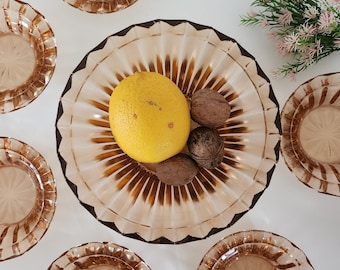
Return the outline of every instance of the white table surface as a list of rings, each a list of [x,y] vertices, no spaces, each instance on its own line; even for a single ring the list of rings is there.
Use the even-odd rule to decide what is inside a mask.
[[[0,115],[0,136],[10,136],[28,143],[41,153],[50,165],[57,182],[58,195],[56,212],[48,230],[36,246],[21,256],[0,263],[0,270],[45,269],[61,254],[74,246],[91,241],[111,241],[131,249],[143,258],[152,269],[174,270],[196,269],[202,258],[209,248],[222,238],[236,231],[251,229],[259,229],[274,232],[291,240],[306,253],[316,270],[331,270],[338,269],[340,264],[339,252],[340,248],[340,198],[319,193],[303,185],[287,168],[281,155],[269,186],[255,206],[234,225],[206,239],[179,245],[155,245],[125,237],[103,225],[93,218],[86,209],[82,207],[65,181],[56,152],[55,122],[59,99],[71,73],[88,51],[92,49],[109,35],[113,34],[133,24],[156,19],[184,19],[210,26],[237,40],[239,44],[252,54],[267,75],[276,67],[283,63],[283,59],[278,56],[271,41],[267,39],[266,32],[258,27],[247,27],[240,25],[240,16],[250,10],[250,0],[139,0],[132,6],[119,12],[103,15],[86,13],[70,6],[61,0],[28,0],[30,4],[44,15],[54,32],[57,40],[58,54],[56,70],[49,84],[43,93],[28,106],[13,112]],[[270,77],[274,91],[281,108],[288,97],[300,84],[319,74],[338,71],[340,55],[337,53],[298,75],[296,82],[289,79],[275,79]]]

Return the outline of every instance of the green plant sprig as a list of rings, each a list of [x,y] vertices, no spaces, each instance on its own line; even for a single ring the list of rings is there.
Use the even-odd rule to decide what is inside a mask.
[[[332,0],[295,0],[256,0],[251,3],[251,7],[259,10],[253,11],[241,17],[241,24],[248,26],[254,26],[259,25],[264,28],[268,28],[273,39],[280,54],[290,59],[273,73],[283,75],[284,77],[288,75],[293,76],[326,57],[332,53],[340,50],[340,1]]]

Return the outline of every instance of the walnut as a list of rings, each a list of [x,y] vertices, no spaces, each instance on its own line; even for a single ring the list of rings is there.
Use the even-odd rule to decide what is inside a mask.
[[[187,143],[188,149],[192,157],[197,163],[200,166],[204,167],[208,169],[212,169],[219,166],[223,160],[224,152],[224,144],[223,140],[217,131],[206,127],[198,127],[190,132],[189,138]]]
[[[157,164],[156,167],[155,173],[159,180],[166,184],[173,185],[184,185],[188,183],[193,180],[198,171],[198,167],[195,161],[188,155],[183,153],[180,153],[168,159]]]
[[[196,122],[203,126],[208,127],[214,129],[221,127],[230,116],[231,108],[229,103],[221,94],[216,91],[211,89],[206,88],[196,91],[193,95],[191,101],[191,118]]]

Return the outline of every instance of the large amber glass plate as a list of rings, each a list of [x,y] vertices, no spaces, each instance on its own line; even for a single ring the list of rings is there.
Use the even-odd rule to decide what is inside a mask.
[[[185,21],[171,21],[157,20],[129,27],[107,38],[86,55],[70,77],[60,101],[56,124],[57,145],[59,156],[63,171],[68,183],[80,201],[96,219],[113,229],[127,236],[153,243],[181,243],[204,238],[235,223],[239,218],[252,208],[268,185],[278,159],[280,130],[278,105],[268,80],[255,61],[236,41],[209,27]],[[167,76],[176,83],[189,100],[196,90],[207,87],[216,90],[228,100],[232,108],[230,118],[218,131],[224,142],[224,156],[222,164],[218,168],[211,170],[201,168],[192,182],[183,186],[172,186],[161,183],[155,175],[151,167],[141,164],[130,158],[118,147],[109,127],[108,110],[110,95],[120,81],[136,71],[155,71]]]
[[[36,245],[46,232],[54,215],[56,199],[56,183],[50,168],[43,157],[34,149],[25,143],[12,138],[0,137],[0,240],[0,261],[16,257],[26,252]]]
[[[340,73],[327,74],[320,75],[304,83],[295,90],[286,102],[281,113],[282,129],[283,128],[281,150],[287,166],[302,183],[319,192],[336,196],[340,196],[340,93]]]
[[[61,255],[49,266],[48,270],[69,270],[82,269],[113,270],[117,269],[132,270],[150,270],[149,266],[145,262],[145,261],[134,252],[122,246],[109,242],[92,242],[73,247]]]
[[[277,234],[269,232],[257,230],[252,230],[248,231],[241,231],[228,236],[221,240],[208,250],[199,265],[198,270],[253,270],[279,270],[283,269],[292,270],[314,270],[309,260],[302,250],[289,240]]]
[[[38,97],[43,91],[49,82],[54,72],[57,54],[56,43],[53,31],[41,13],[28,4],[24,2],[13,0],[1,0],[0,3],[0,106],[0,113],[5,113],[19,109],[27,105]]]
[[[126,8],[138,1],[136,0],[64,0],[65,2],[74,7],[86,12],[99,14],[116,12]]]

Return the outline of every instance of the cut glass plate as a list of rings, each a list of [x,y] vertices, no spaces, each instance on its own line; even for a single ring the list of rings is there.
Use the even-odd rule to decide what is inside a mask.
[[[0,97],[0,113],[7,113],[21,108],[27,105],[37,98],[44,90],[48,84],[54,72],[56,63],[57,53],[56,43],[53,31],[41,13],[25,2],[13,0],[2,0],[0,3]]]
[[[181,243],[201,239],[232,225],[248,211],[252,208],[269,184],[278,159],[280,130],[279,109],[269,81],[256,62],[236,41],[210,27],[186,21],[174,21],[156,20],[136,25],[133,25],[107,38],[87,54],[71,75],[61,98],[56,123],[57,147],[60,161],[67,182],[83,206],[100,222],[124,235],[152,243]],[[156,177],[151,167],[139,163],[128,156],[119,148],[110,130],[108,112],[110,95],[120,81],[137,71],[153,71],[161,73],[175,82],[189,100],[196,90],[207,87],[219,92],[231,105],[231,116],[218,131],[224,142],[224,157],[221,166],[212,170],[201,168],[192,182],[183,186],[165,185]]]
[[[56,204],[56,184],[51,170],[43,157],[34,149],[25,143],[12,138],[4,137],[0,137],[0,236],[0,261],[10,259],[21,255],[29,250],[39,242],[48,229],[54,215]]]
[[[319,192],[336,196],[340,196],[340,92],[339,88],[340,82],[340,73],[334,73],[320,75],[300,85],[292,94],[286,102],[281,113],[282,129],[282,134],[281,151],[287,166],[302,183],[311,188]]]

